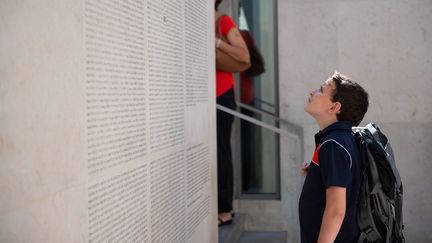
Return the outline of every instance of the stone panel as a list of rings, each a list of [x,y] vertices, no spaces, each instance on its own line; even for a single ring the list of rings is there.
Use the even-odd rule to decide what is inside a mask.
[[[215,87],[213,6],[210,2],[195,0],[148,1],[80,0],[60,2],[42,1],[7,1],[0,3],[0,118],[0,242],[217,242],[216,212]]]

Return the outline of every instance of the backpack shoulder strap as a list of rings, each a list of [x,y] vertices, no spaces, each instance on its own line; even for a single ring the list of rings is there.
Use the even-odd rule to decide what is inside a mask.
[[[374,138],[374,139],[381,147],[386,153],[386,159],[387,159],[389,163],[396,180],[396,184],[398,188],[402,185],[400,175],[396,167],[395,161],[394,158],[394,154],[391,146],[389,142],[387,140],[384,145],[381,140],[380,133],[381,133],[379,129],[375,124],[371,123],[370,123],[366,125],[365,129],[366,129],[371,133]],[[382,133],[381,136],[385,136]]]

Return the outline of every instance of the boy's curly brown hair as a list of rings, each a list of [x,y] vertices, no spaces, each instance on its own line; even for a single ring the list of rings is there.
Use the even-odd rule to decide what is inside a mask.
[[[340,112],[337,116],[338,121],[347,121],[351,122],[354,127],[359,125],[368,109],[369,103],[369,96],[367,92],[357,83],[347,76],[335,71],[331,78],[334,81],[336,88],[333,93],[332,102],[341,102],[341,108]]]

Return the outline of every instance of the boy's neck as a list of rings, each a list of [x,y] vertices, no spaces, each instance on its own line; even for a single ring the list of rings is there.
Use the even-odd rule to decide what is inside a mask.
[[[336,117],[330,117],[332,118],[322,119],[316,119],[317,122],[319,126],[321,131],[325,129],[327,127],[339,121],[337,119]]]

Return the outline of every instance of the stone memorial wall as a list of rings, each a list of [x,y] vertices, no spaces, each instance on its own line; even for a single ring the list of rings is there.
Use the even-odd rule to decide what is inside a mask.
[[[216,210],[215,91],[213,36],[213,2],[201,0],[124,0],[38,1],[15,1],[8,0],[0,2],[0,161],[0,242],[217,242]]]

